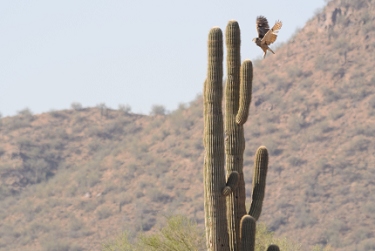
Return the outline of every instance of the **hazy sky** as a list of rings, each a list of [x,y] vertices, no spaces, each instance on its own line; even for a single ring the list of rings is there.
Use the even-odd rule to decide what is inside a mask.
[[[324,7],[324,0],[307,1],[295,0],[265,0],[261,1],[223,0],[156,1],[76,0],[54,1],[46,0],[20,1],[0,1],[0,113],[4,116],[10,116],[27,107],[34,113],[38,113],[69,108],[72,102],[79,102],[85,107],[91,107],[103,102],[109,107],[117,109],[119,104],[129,104],[133,112],[148,114],[153,104],[163,105],[169,110],[177,109],[179,103],[191,102],[202,90],[206,72],[207,52],[207,38],[210,27],[219,26],[224,30],[229,19],[236,19],[240,24],[242,36],[242,60],[248,58],[253,60],[262,55],[262,50],[251,41],[256,35],[255,20],[257,15],[265,15],[272,26],[277,19],[283,20],[283,26],[279,34],[278,42],[286,42],[298,27],[303,27],[306,21],[312,17],[317,9]]]

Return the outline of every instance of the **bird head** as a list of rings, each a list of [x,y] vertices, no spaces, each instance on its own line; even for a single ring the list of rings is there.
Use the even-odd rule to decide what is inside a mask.
[[[257,39],[258,38],[253,38],[252,42],[253,41],[255,44]]]

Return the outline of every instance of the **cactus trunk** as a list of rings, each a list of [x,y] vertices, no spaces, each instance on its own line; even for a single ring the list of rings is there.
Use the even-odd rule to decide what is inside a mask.
[[[219,28],[214,28],[210,31],[208,45],[209,50],[208,55],[209,60],[207,77],[204,88],[204,144],[206,152],[204,159],[205,209],[206,240],[209,250],[221,250],[225,251],[229,250],[228,243],[228,238],[226,216],[225,196],[221,194],[222,190],[225,186],[224,152],[223,131],[222,102],[222,79],[223,71],[222,67],[223,55],[223,44],[222,33]]]
[[[241,64],[240,53],[240,29],[238,23],[235,21],[230,21],[227,26],[226,31],[227,60],[227,73],[228,75],[225,87],[225,143],[226,165],[227,173],[229,174],[235,171],[239,173],[239,179],[237,188],[227,197],[227,211],[229,239],[230,250],[238,250],[239,238],[239,227],[241,218],[246,214],[245,199],[246,198],[245,191],[243,171],[243,154],[245,146],[243,126],[236,123],[236,118],[239,108],[240,78],[240,68]]]

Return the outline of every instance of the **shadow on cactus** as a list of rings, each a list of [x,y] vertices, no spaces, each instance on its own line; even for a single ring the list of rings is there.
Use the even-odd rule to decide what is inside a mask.
[[[204,145],[205,149],[204,168],[204,194],[206,241],[208,250],[214,251],[221,250],[236,251],[255,250],[255,233],[256,223],[261,213],[264,195],[268,161],[268,153],[266,147],[262,146],[258,148],[255,158],[251,207],[247,213],[245,203],[246,197],[243,170],[243,160],[245,145],[244,131],[243,126],[247,119],[251,100],[252,88],[253,69],[251,60],[245,60],[241,65],[240,52],[240,29],[237,21],[230,21],[227,26],[225,40],[227,51],[227,79],[225,84],[224,96],[222,82],[223,76],[223,35],[220,28],[215,27],[210,30],[208,40],[208,60],[207,77],[204,84]],[[225,99],[225,110],[223,116],[222,105],[223,95]],[[276,246],[272,245],[270,250],[275,250]]]

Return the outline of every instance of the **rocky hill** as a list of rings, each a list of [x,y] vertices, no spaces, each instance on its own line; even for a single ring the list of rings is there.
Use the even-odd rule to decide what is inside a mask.
[[[302,243],[308,251],[313,245],[330,246],[335,250],[375,250],[375,132],[375,78],[373,56],[375,45],[375,0],[335,0],[330,2],[285,44],[278,48],[275,55],[254,62],[253,99],[245,132],[247,143],[245,153],[245,182],[250,190],[253,155],[258,145],[267,145],[270,153],[270,164],[263,212],[261,218],[278,236],[286,236]],[[34,115],[27,110],[21,111],[17,116],[1,118],[0,125],[0,250],[99,250],[102,243],[125,230],[131,233],[153,231],[170,214],[184,214],[203,224],[203,187],[202,183],[203,151],[202,139],[203,129],[201,96],[167,115],[143,116],[129,113],[125,110],[112,110],[103,106],[95,108],[79,108]]]

